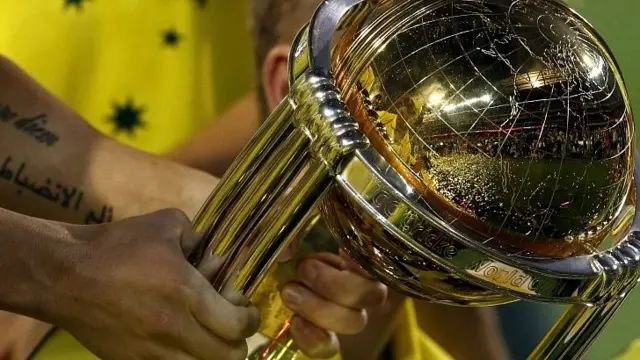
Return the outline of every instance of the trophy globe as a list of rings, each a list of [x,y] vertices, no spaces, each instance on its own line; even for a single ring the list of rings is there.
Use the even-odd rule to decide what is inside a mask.
[[[633,181],[634,133],[631,111],[621,75],[608,49],[589,24],[559,2],[530,0],[510,1],[469,1],[409,2],[397,1],[381,2],[351,38],[345,38],[333,57],[337,84],[349,109],[372,145],[361,152],[367,166],[375,165],[379,176],[389,184],[366,178],[369,172],[353,165],[337,183],[345,182],[324,204],[331,230],[354,253],[360,255],[371,271],[388,280],[389,284],[434,301],[464,305],[507,301],[509,292],[488,290],[467,286],[442,268],[466,269],[465,278],[504,286],[520,295],[543,295],[536,289],[548,285],[511,268],[508,263],[562,263],[576,257],[593,255],[618,243],[629,234],[635,210],[635,185]],[[360,188],[345,183],[351,177],[368,182]],[[480,257],[471,254],[467,247],[478,249]],[[571,288],[545,290],[567,292]],[[505,259],[504,265],[492,260]]]

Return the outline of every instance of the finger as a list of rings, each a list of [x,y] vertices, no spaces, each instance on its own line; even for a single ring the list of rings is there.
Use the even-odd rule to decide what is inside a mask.
[[[129,348],[125,350],[126,357],[120,356],[118,358],[135,359],[150,359],[167,360],[171,359],[182,360],[197,360],[193,356],[187,353],[174,344],[169,344],[157,342],[149,342],[144,344],[142,348],[134,349]],[[107,355],[100,353],[96,355],[100,358],[113,358],[113,354]]]
[[[193,326],[196,330],[189,336],[185,340],[185,351],[191,355],[196,359],[206,360],[215,359],[233,359],[244,360],[247,355],[247,345],[246,340],[232,341],[225,341],[219,338],[214,335],[200,324],[194,321]]]
[[[236,306],[224,298],[221,294],[217,293],[209,283],[198,273],[195,281],[194,292],[191,297],[190,306],[193,315],[198,322],[215,334],[228,341],[233,341],[244,340],[257,332],[259,325],[259,314],[255,307]]]
[[[164,209],[140,218],[149,222],[149,227],[160,231],[166,235],[166,239],[171,240],[172,244],[178,245],[178,242],[173,242],[179,239],[179,245],[184,255],[186,256],[190,254],[200,238],[194,233],[192,225],[185,213],[178,209],[172,208],[170,209]]]
[[[214,280],[214,279],[224,262],[223,259],[208,252],[202,259],[200,263],[197,268],[200,273],[210,282]]]
[[[326,252],[319,253],[315,253],[305,257],[305,260],[310,259],[314,259],[323,262],[332,266],[338,269],[343,270],[348,269],[349,265],[346,259],[337,254],[330,253]]]
[[[294,316],[291,320],[291,335],[297,348],[310,358],[323,359],[334,357],[339,351],[339,342],[335,333],[325,331],[319,328],[310,322],[298,316]]]
[[[233,275],[225,283],[221,293],[223,297],[233,304],[237,306],[242,306],[246,307],[251,305],[249,300],[239,292],[235,290],[234,286],[235,286],[237,275]]]
[[[203,234],[199,232],[195,232],[190,226],[185,228],[180,241],[180,245],[183,253],[188,258],[200,244],[204,239]]]
[[[149,357],[155,359],[178,360],[195,360],[200,359],[184,352],[172,350],[173,349],[164,349],[159,351],[156,353]]]
[[[365,327],[367,319],[367,314],[365,310],[357,310],[342,306],[321,297],[299,283],[293,282],[284,286],[281,294],[284,304],[292,311],[319,327],[329,331],[334,331],[340,334],[349,335],[353,335],[359,333]]]
[[[332,265],[339,269],[350,269],[371,280],[375,280],[375,277],[363,268],[359,263],[349,256],[347,251],[343,249],[340,249],[339,254],[325,253],[319,253],[308,256],[307,258],[314,258]]]
[[[387,287],[381,283],[366,278],[351,270],[340,270],[316,259],[306,259],[300,264],[297,275],[297,279],[313,291],[326,299],[343,306],[359,309],[373,307],[381,305],[386,300],[387,294]]]
[[[217,280],[216,277],[220,275],[219,272],[225,264],[224,258],[208,253],[202,260],[202,261],[198,267],[198,271],[210,282]],[[232,304],[238,306],[249,306],[250,304],[249,300],[239,292],[235,291],[234,286],[237,275],[236,277],[235,275],[224,282],[221,292],[222,296]]]
[[[372,275],[366,270],[356,261],[348,254],[346,250],[342,249],[340,249],[340,257],[346,261],[347,265],[348,268],[367,278],[371,280],[376,280],[374,276]]]

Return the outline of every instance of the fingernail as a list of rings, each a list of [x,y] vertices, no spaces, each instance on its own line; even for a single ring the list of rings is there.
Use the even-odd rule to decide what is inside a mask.
[[[295,307],[299,305],[301,296],[300,292],[295,288],[291,286],[290,286],[288,287],[287,287],[283,290],[281,295],[282,299],[287,306],[291,307]]]
[[[293,250],[289,247],[287,247],[280,255],[277,260],[278,263],[284,263],[290,261],[293,257]]]
[[[297,247],[297,240],[295,240],[287,246],[280,255],[277,260],[278,263],[285,263],[291,261],[295,256],[296,251]]]

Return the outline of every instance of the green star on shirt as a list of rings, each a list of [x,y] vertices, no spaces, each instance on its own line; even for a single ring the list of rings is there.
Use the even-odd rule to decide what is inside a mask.
[[[82,10],[85,2],[90,0],[64,0],[64,6],[66,8],[74,6],[77,10]]]
[[[135,131],[140,128],[144,128],[146,124],[142,121],[141,116],[144,111],[143,107],[136,106],[130,98],[125,104],[114,104],[113,108],[113,112],[109,120],[114,126],[113,132],[117,134],[123,131],[127,132],[130,135],[134,135]]]
[[[207,4],[208,0],[192,0],[194,1],[202,8],[204,8]]]
[[[176,47],[179,43],[181,39],[181,35],[174,29],[170,29],[165,31],[164,31],[162,35],[163,39],[163,43],[168,47]]]

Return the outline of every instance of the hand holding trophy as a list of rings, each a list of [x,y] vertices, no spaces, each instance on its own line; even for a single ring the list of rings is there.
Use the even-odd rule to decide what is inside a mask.
[[[273,340],[249,357],[253,359],[303,359],[286,333],[288,312],[271,300],[278,289],[274,261],[292,239],[316,225],[318,212],[330,232],[359,264],[386,284],[407,295],[429,301],[460,306],[491,306],[521,299],[572,305],[536,350],[530,359],[578,359],[582,356],[639,279],[640,240],[636,234],[636,186],[634,170],[634,126],[623,79],[612,55],[593,27],[564,4],[554,0],[326,0],[295,39],[289,61],[290,93],[236,160],[195,220],[195,228],[205,236],[192,261],[196,266],[206,253],[224,257],[225,264],[213,286],[220,288],[231,283],[235,289],[253,298],[264,314],[262,334]]]

